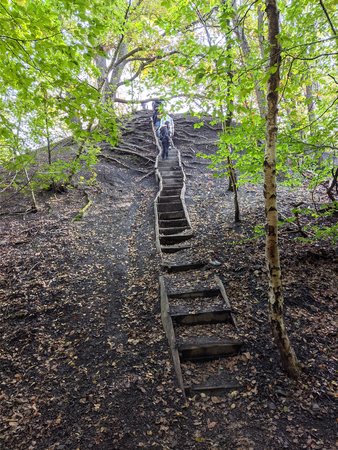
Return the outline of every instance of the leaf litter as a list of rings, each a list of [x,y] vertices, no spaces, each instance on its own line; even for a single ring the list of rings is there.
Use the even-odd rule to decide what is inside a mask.
[[[237,313],[238,327],[245,346],[241,354],[235,357],[201,364],[187,363],[184,368],[197,384],[204,380],[206,372],[222,379],[234,378],[242,388],[222,395],[197,394],[185,400],[177,386],[167,342],[160,319],[158,278],[161,262],[155,247],[154,222],[152,203],[157,191],[156,180],[150,176],[137,183],[139,174],[102,159],[98,165],[98,185],[89,191],[95,202],[81,222],[71,221],[83,204],[83,193],[77,189],[60,195],[40,198],[41,209],[35,216],[3,216],[1,242],[1,302],[0,323],[3,337],[0,356],[1,372],[1,446],[13,449],[133,449],[137,448],[302,449],[334,449],[334,394],[337,388],[334,371],[336,354],[334,346],[335,320],[334,300],[335,296],[336,254],[328,243],[299,243],[293,234],[281,233],[281,250],[286,310],[286,321],[292,341],[303,367],[300,381],[289,380],[281,370],[267,320],[267,280],[264,262],[264,241],[253,235],[253,226],[263,223],[261,187],[249,186],[240,189],[243,222],[234,227],[232,197],[226,190],[225,180],[212,177],[209,170],[189,153],[190,176],[187,182],[187,204],[195,236],[195,248],[165,257],[173,263],[192,258],[218,262],[213,271],[221,276],[232,307]],[[282,187],[278,198],[284,213],[290,212],[294,200],[310,202],[309,195],[304,188],[292,192]],[[205,127],[196,130],[182,118],[176,127],[209,139],[215,138],[215,132]],[[132,125],[142,133],[149,118],[142,114]],[[125,158],[131,168],[142,163],[129,154]],[[176,144],[185,156],[186,143],[177,139]],[[171,288],[182,280],[185,276],[175,275]],[[149,139],[148,154],[154,154],[154,147]],[[198,281],[203,285],[202,273]]]

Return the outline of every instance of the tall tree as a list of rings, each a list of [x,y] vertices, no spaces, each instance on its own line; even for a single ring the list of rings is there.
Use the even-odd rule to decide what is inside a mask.
[[[283,366],[289,375],[293,377],[297,377],[299,373],[299,368],[296,356],[289,339],[285,325],[283,315],[283,307],[284,303],[281,276],[280,258],[278,244],[278,216],[276,196],[277,196],[276,159],[277,120],[278,110],[278,92],[280,85],[281,48],[278,40],[279,30],[279,16],[276,0],[266,0],[266,9],[268,20],[268,41],[270,46],[269,77],[267,85],[267,109],[266,132],[266,141],[264,165],[264,188],[266,223],[266,261],[268,269],[269,279],[269,309],[271,326],[275,342],[279,349]]]

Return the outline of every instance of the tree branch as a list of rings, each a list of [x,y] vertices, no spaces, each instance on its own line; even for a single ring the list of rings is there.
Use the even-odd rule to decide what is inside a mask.
[[[305,57],[293,56],[286,53],[289,56],[294,60],[310,61],[318,59],[322,57],[337,55],[338,55],[338,52],[335,52],[331,53],[325,53],[318,55],[317,55],[313,57]]]
[[[114,66],[118,66],[119,65],[123,62],[128,58],[136,53],[146,49],[143,47],[137,47],[129,52],[114,63]],[[135,58],[136,61],[138,59],[136,58]],[[134,60],[134,59],[131,59],[131,61]],[[112,68],[111,66],[111,68],[110,71]]]
[[[322,0],[319,0],[319,2],[329,23],[333,32],[334,35],[337,35],[336,31],[333,24],[325,7]]]
[[[7,39],[12,40],[18,42],[36,42],[50,39],[55,36],[62,34],[61,32],[57,32],[57,33],[47,36],[43,38],[27,39],[23,39],[15,38],[10,36],[4,35],[0,35],[0,39]]]
[[[173,51],[163,55],[157,55],[153,57],[149,58],[139,66],[139,67],[132,77],[128,79],[122,81],[116,84],[116,89],[122,85],[124,85],[134,80],[141,74],[143,70],[149,66],[152,62],[162,59],[177,53],[177,51]]]
[[[301,131],[307,128],[312,126],[312,124],[319,120],[319,119],[325,115],[328,110],[333,106],[338,99],[338,97],[336,97],[330,105],[326,108],[322,114],[321,114],[309,124],[301,128],[297,129],[297,131]]]

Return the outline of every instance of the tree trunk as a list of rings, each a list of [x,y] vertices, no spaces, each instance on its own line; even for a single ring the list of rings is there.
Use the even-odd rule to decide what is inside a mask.
[[[310,132],[312,132],[312,123],[315,119],[315,115],[314,110],[315,106],[313,92],[313,84],[307,84],[305,87],[305,94],[307,102],[308,120],[309,120]]]
[[[226,102],[227,109],[225,121],[222,125],[223,131],[228,133],[232,125],[233,113],[234,107],[234,103],[232,95],[233,83],[233,62],[232,58],[228,61],[227,79]],[[238,194],[237,179],[235,169],[232,159],[231,158],[232,148],[230,145],[229,150],[229,155],[227,159],[229,179],[228,190],[234,192],[235,223],[240,222],[240,209],[239,205]],[[226,47],[227,51],[230,56],[232,44],[230,39],[228,36]],[[230,29],[230,24],[228,20],[228,29]],[[222,117],[223,115],[223,107],[222,109]]]
[[[28,172],[26,168],[24,168],[24,170],[27,182],[28,185],[30,190],[32,202],[31,210],[37,212],[38,210],[38,208],[35,196],[34,190],[31,184],[31,180],[28,174]]]
[[[47,144],[48,160],[48,164],[51,165],[52,163],[52,152],[50,138],[50,134],[48,121],[47,114],[48,112],[46,107],[45,125],[46,127],[46,136]],[[53,176],[51,176],[51,183],[50,187],[54,192],[56,191],[56,187],[55,182]]]
[[[107,75],[107,57],[104,56],[100,54],[94,56],[94,62],[96,66],[100,71],[100,75],[98,79],[96,81],[97,88],[101,90],[101,91],[103,98],[108,87]],[[103,51],[103,47],[101,45],[99,50]]]
[[[234,19],[234,23],[235,33],[240,43],[240,45],[244,58],[242,59],[248,59],[251,50],[247,39],[245,33],[243,26],[240,25],[241,21],[237,13],[237,9],[236,2],[233,2],[234,8],[236,15]],[[266,114],[266,108],[265,95],[264,91],[260,85],[260,81],[256,79],[254,80],[255,88],[256,99],[261,119],[264,119]]]
[[[257,14],[258,36],[259,46],[261,58],[264,62],[265,57],[265,53],[264,36],[264,13],[262,10],[261,5],[258,5]]]
[[[234,198],[235,218],[235,222],[237,223],[241,222],[240,215],[240,210],[239,205],[238,194],[237,179],[235,169],[230,157],[228,157],[227,160],[228,164],[229,180],[228,191],[230,191],[234,192]]]
[[[116,94],[117,86],[121,79],[123,72],[124,69],[127,62],[125,60],[120,63],[116,65],[114,65],[111,74],[111,78],[109,82],[109,92],[110,98],[114,101]],[[124,57],[127,53],[128,49],[127,50],[127,45],[125,42],[121,42],[117,57],[117,61]]]
[[[266,221],[266,260],[269,276],[269,314],[274,340],[279,350],[283,366],[289,376],[296,378],[299,374],[299,367],[296,356],[289,339],[284,322],[283,313],[283,306],[284,302],[281,278],[281,272],[279,251],[278,244],[278,215],[276,197],[276,148],[277,126],[278,102],[278,90],[280,83],[281,48],[277,37],[279,33],[279,17],[276,0],[266,0],[266,9],[268,20],[268,33],[270,49],[270,56],[269,69],[275,68],[269,77],[267,89],[266,143],[264,165],[264,172],[265,184],[264,189]]]

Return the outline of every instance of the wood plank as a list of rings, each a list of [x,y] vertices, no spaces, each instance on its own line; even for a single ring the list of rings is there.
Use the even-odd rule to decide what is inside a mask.
[[[161,245],[173,245],[179,243],[184,242],[190,239],[194,236],[192,232],[191,232],[183,234],[163,235],[159,237]]]
[[[218,288],[205,288],[207,289],[192,290],[188,291],[184,291],[172,293],[168,293],[168,298],[182,298],[182,299],[186,298],[190,298],[207,297],[207,298],[216,297],[220,295],[220,289]]]
[[[163,276],[160,276],[159,279],[160,288],[161,304],[161,316],[162,322],[169,344],[171,351],[173,361],[175,370],[179,385],[184,394],[184,385],[182,373],[181,368],[180,360],[176,344],[176,339],[173,324],[169,314],[169,306],[166,289]]]
[[[200,337],[191,338],[190,340],[178,345],[178,350],[182,361],[207,360],[230,356],[238,353],[243,344],[242,342],[224,339],[211,339],[207,337],[198,336]]]
[[[210,395],[221,395],[227,393],[232,390],[238,390],[243,387],[237,382],[226,382],[228,383],[216,384],[215,385],[209,384],[203,384],[189,385],[185,386],[185,392],[187,396],[191,396],[195,395],[199,393],[206,393]]]
[[[226,293],[223,283],[218,275],[215,275],[215,278],[216,282],[220,289],[224,302],[227,306],[229,308],[231,308],[230,303],[230,302]],[[234,316],[232,314],[232,322],[236,329],[238,329],[236,320]]]
[[[232,323],[231,309],[223,308],[215,308],[212,310],[200,310],[193,313],[186,311],[179,310],[177,308],[172,307],[169,311],[170,316],[174,322],[183,325],[213,324],[220,323]]]
[[[164,253],[175,253],[182,250],[186,250],[191,248],[191,246],[187,244],[182,244],[180,245],[175,245],[161,246],[161,251]]]
[[[180,227],[188,227],[188,221],[185,219],[170,219],[168,220],[160,220],[159,223],[159,227],[161,228]]]
[[[166,220],[175,219],[186,220],[185,217],[184,211],[182,210],[178,211],[162,212],[157,213],[159,214],[158,215],[159,220]]]
[[[171,180],[162,180],[162,185],[164,189],[169,188],[174,188],[181,189],[182,191],[183,185],[184,185],[183,180],[179,181],[174,181],[170,179]]]
[[[182,210],[183,212],[183,207],[182,202],[176,202],[174,203],[161,203],[163,204],[158,203],[157,205],[157,209],[159,213],[164,212],[178,211]]]
[[[178,234],[191,229],[187,226],[179,227],[174,224],[173,225],[172,227],[160,227],[159,230],[160,235],[173,235]]]
[[[172,188],[168,187],[170,188],[162,188],[161,193],[160,191],[160,196],[177,195],[179,195],[180,197],[182,189],[180,188]]]
[[[164,203],[172,203],[179,202],[181,201],[180,194],[178,195],[166,195],[160,194],[160,195],[158,198],[158,202],[159,204]]]
[[[158,170],[160,170],[168,168],[179,168],[181,171],[181,168],[178,161],[174,161],[174,162],[170,160],[162,160],[164,161],[159,161],[158,166]]]
[[[162,268],[167,271],[170,272],[179,272],[193,270],[200,269],[206,266],[208,262],[199,261],[195,261],[197,262],[190,262],[179,264],[172,264],[168,263],[162,264]],[[163,222],[168,222],[166,221],[160,221]]]

